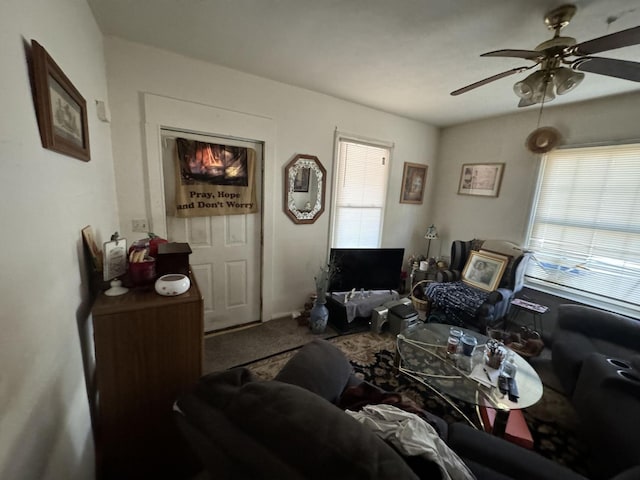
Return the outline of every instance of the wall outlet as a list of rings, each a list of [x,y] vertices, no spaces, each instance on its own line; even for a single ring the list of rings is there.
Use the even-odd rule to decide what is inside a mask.
[[[136,219],[132,220],[132,231],[135,232],[145,233],[148,232],[148,223],[146,219]]]

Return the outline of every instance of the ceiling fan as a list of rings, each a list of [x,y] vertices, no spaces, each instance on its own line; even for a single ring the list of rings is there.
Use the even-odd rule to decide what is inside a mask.
[[[533,65],[517,67],[494,75],[451,92],[455,96],[502,78],[529,70],[539,65],[540,69],[514,84],[514,92],[521,98],[518,107],[524,107],[553,100],[556,94],[564,94],[574,89],[584,78],[584,71],[633,81],[640,82],[640,63],[636,62],[591,56],[591,55],[628,46],[640,44],[640,26],[628,29],[580,43],[571,37],[560,36],[561,29],[569,24],[577,9],[575,5],[566,4],[549,11],[543,19],[547,27],[555,32],[553,38],[542,43],[533,50],[503,49],[482,54],[483,57],[506,57],[521,58],[534,62]]]

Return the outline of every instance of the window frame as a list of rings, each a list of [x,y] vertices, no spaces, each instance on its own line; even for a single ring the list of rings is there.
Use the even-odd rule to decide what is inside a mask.
[[[332,181],[330,220],[329,243],[329,248],[337,248],[335,244],[337,228],[337,213],[339,206],[337,200],[339,189],[340,146],[341,142],[349,142],[371,147],[378,148],[387,149],[389,153],[387,163],[386,177],[384,187],[383,205],[381,209],[379,230],[378,235],[378,246],[370,248],[381,248],[383,242],[384,228],[384,223],[388,201],[389,184],[391,177],[391,170],[393,163],[393,156],[394,144],[393,142],[370,138],[355,134],[343,132],[336,130],[334,140],[333,178]],[[350,246],[346,247],[340,245],[340,248],[363,248]]]

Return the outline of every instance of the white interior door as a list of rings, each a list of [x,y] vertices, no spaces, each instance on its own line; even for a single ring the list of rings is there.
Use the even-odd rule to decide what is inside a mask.
[[[261,212],[254,214],[179,218],[167,213],[166,218],[168,240],[176,242],[188,242],[192,250],[190,263],[204,299],[204,331],[209,332],[260,320],[261,236]],[[172,131],[162,129],[162,155],[164,179],[165,205],[170,206],[174,204],[175,186],[175,160],[177,153],[175,139],[179,137],[212,143],[251,148],[256,151],[256,198],[262,199],[262,183],[263,145],[258,142]]]

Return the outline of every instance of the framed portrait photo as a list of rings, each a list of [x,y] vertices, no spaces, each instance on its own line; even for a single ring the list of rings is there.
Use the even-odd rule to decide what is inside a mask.
[[[425,165],[413,163],[405,162],[404,165],[400,203],[421,204],[423,203],[423,198],[424,190],[427,178],[427,171],[428,167]]]
[[[504,169],[505,163],[487,163],[485,164],[463,164],[459,183],[458,194],[494,197],[498,197]]]
[[[471,251],[468,259],[462,273],[462,281],[470,285],[489,292],[494,291],[498,286],[507,265],[508,258],[500,255],[474,251]]]
[[[82,96],[60,68],[37,41],[32,40],[33,81],[35,92],[36,111],[42,143],[43,147],[85,161],[90,161],[89,137],[86,102]]]

